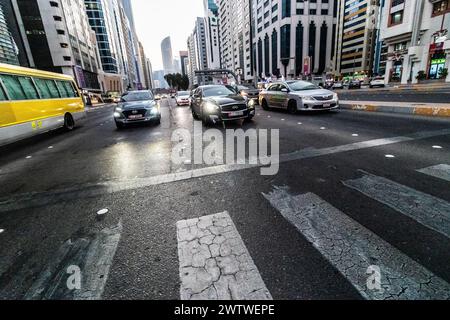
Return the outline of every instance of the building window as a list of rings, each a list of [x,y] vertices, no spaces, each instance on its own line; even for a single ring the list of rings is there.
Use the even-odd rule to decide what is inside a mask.
[[[442,15],[443,14],[450,11],[450,0],[443,0],[434,3],[433,6],[432,16]]]
[[[291,17],[291,0],[283,0],[282,3],[282,18]]]
[[[394,26],[402,23],[403,21],[403,10],[391,14],[390,17],[390,26]]]

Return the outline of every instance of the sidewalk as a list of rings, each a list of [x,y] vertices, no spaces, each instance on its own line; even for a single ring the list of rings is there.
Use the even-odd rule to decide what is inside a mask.
[[[358,111],[375,112],[398,113],[403,114],[442,117],[450,117],[450,103],[432,103],[428,104],[424,103],[404,102],[395,102],[373,101],[340,101],[341,107],[342,109]]]

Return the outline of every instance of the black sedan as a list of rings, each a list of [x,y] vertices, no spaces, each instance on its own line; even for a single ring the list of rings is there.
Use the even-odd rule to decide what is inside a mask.
[[[201,120],[206,124],[227,121],[243,119],[249,121],[255,116],[255,109],[253,100],[249,100],[224,85],[209,85],[205,86],[200,86],[193,92],[191,100],[191,108],[194,119]]]
[[[145,123],[152,124],[150,123],[160,124],[161,119],[161,115],[159,106],[156,102],[151,92],[146,90],[140,91],[131,91],[123,94],[120,101],[117,105],[114,112],[114,118],[117,128],[120,129],[129,124],[140,123]]]

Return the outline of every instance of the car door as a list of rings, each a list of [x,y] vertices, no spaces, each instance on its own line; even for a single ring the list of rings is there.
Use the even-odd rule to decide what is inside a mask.
[[[277,91],[275,95],[274,96],[274,106],[278,108],[283,108],[285,107],[288,95],[288,88],[283,84],[279,84],[277,87]],[[285,90],[286,92],[282,91]]]
[[[275,105],[275,103],[274,98],[277,93],[278,84],[272,84],[274,85],[270,85],[267,90],[266,99],[270,107],[274,107]]]

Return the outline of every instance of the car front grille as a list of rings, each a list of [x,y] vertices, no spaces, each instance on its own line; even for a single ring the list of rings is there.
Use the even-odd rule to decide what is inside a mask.
[[[333,95],[328,95],[330,96],[314,96],[314,100],[315,99],[318,101],[328,101],[333,99]]]
[[[248,107],[244,104],[238,104],[234,105],[230,105],[222,106],[221,109],[224,112],[230,112],[246,110],[247,108]]]
[[[144,109],[138,109],[136,110],[129,110],[123,111],[124,116],[128,118],[130,116],[137,115],[141,114],[139,115],[145,116],[146,112],[146,110]]]

